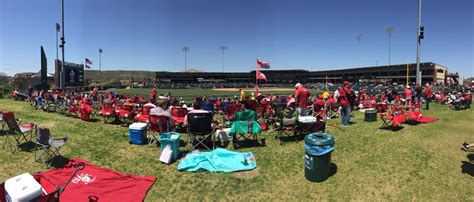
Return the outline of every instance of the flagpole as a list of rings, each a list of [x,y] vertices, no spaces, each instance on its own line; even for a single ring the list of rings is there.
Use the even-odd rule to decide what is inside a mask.
[[[256,62],[256,76],[255,74],[256,84],[255,97],[258,96],[258,65]],[[258,59],[257,60],[258,62]]]

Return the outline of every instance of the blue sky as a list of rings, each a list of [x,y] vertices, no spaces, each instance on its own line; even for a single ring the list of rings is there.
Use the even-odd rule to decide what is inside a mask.
[[[392,36],[391,64],[415,62],[416,56],[417,0],[283,0],[148,0],[65,0],[66,61],[83,63],[85,56],[94,62],[93,69],[98,69],[98,48],[103,48],[102,69],[165,71],[184,71],[184,59],[183,46],[191,47],[188,53],[188,67],[208,71],[222,71],[222,53],[218,46],[228,46],[225,56],[225,71],[247,71],[255,69],[255,58],[271,62],[273,69],[297,69],[320,70],[388,64],[388,37],[384,32],[385,27],[394,25],[395,31]],[[6,72],[11,75],[17,72],[38,71],[40,62],[40,45],[44,46],[48,59],[49,72],[54,72],[53,61],[56,56],[55,22],[60,22],[60,0],[0,0],[0,72]],[[473,29],[473,0],[423,0],[423,23],[425,27],[425,39],[422,43],[421,60],[434,62],[448,67],[450,72],[459,72],[466,76],[474,76]],[[357,33],[362,33],[363,37],[360,43],[353,37]]]

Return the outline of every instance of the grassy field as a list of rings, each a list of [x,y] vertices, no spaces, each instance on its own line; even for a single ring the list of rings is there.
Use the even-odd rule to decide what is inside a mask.
[[[339,128],[339,119],[328,121],[327,132],[336,137],[336,148],[332,155],[332,161],[337,167],[337,172],[323,183],[311,183],[304,178],[304,166],[303,161],[304,151],[303,142],[289,142],[281,147],[274,138],[274,133],[270,131],[262,133],[268,146],[262,147],[241,148],[237,151],[253,151],[257,161],[257,168],[251,172],[229,173],[194,173],[178,172],[176,163],[165,165],[159,162],[159,148],[128,144],[127,127],[106,124],[83,122],[77,119],[35,110],[25,102],[18,102],[0,98],[0,110],[14,111],[18,118],[22,118],[25,122],[34,121],[41,127],[50,127],[55,136],[61,136],[65,133],[70,134],[70,140],[61,153],[68,158],[81,157],[94,164],[126,173],[157,176],[157,180],[147,195],[146,201],[169,200],[342,200],[401,200],[474,201],[474,169],[472,164],[462,163],[468,160],[466,152],[460,150],[459,145],[465,141],[474,142],[474,111],[451,111],[445,106],[432,104],[432,110],[424,111],[424,115],[437,117],[441,119],[431,124],[407,125],[402,130],[395,132],[379,129],[381,122],[364,122],[362,113],[356,112],[352,120],[356,122],[353,126]],[[18,151],[13,154],[5,149],[0,151],[0,181],[25,172],[45,171],[44,164],[34,162],[34,153],[25,151]],[[2,143],[5,137],[0,136]]]

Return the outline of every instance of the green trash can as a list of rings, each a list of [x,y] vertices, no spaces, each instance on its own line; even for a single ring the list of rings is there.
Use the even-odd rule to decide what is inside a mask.
[[[367,109],[369,110],[365,110],[364,114],[365,116],[364,120],[370,122],[376,121],[377,119],[377,111],[373,109]]]
[[[335,141],[331,135],[325,133],[317,132],[306,135],[304,139],[305,141],[305,148],[306,154],[304,159],[305,171],[305,178],[313,182],[321,182],[326,180],[329,176],[330,169],[331,163],[331,154],[334,149],[334,145]]]
[[[159,138],[161,153],[167,145],[170,145],[172,151],[172,161],[174,161],[178,159],[180,153],[179,148],[180,144],[179,143],[180,137],[180,133],[174,132],[168,132],[161,134]]]

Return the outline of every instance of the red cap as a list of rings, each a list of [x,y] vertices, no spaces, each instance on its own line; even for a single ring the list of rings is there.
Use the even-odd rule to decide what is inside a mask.
[[[343,82],[344,86],[351,85],[351,83],[347,81],[345,81]]]

